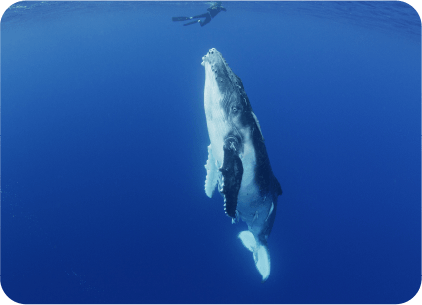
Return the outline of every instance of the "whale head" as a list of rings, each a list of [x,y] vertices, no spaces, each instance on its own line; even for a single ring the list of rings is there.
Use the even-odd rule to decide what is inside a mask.
[[[221,53],[214,48],[213,48],[201,59],[203,60],[201,64],[205,67],[206,75],[207,78],[210,77],[216,80],[221,91],[231,90],[231,85],[233,85],[233,81],[231,77],[230,77],[233,73],[227,63],[223,57]]]
[[[238,104],[237,110],[244,109],[251,112],[251,107],[243,86],[241,79],[235,75],[223,57],[221,53],[214,48],[213,48],[201,59],[203,60],[201,64],[205,67],[206,79],[206,83],[213,83],[213,89],[219,91],[219,94],[230,95],[230,104]],[[230,115],[230,109],[225,107],[226,114]]]
[[[241,154],[243,140],[249,133],[247,130],[254,121],[252,110],[249,100],[244,90],[243,84],[239,77],[234,74],[220,52],[213,48],[202,58],[202,64],[205,69],[205,79],[204,102],[205,110],[210,138],[219,162],[222,162],[223,155],[222,148],[222,143],[230,137]],[[221,146],[221,150],[216,148]]]

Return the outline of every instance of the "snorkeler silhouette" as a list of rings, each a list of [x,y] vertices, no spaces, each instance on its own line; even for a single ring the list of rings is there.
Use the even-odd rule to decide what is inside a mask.
[[[172,21],[184,21],[194,19],[199,19],[199,20],[192,21],[185,24],[184,25],[184,26],[191,25],[196,23],[200,23],[201,27],[209,23],[213,17],[214,18],[220,11],[228,11],[222,6],[221,5],[222,1],[218,1],[216,2],[211,2],[212,6],[207,9],[208,12],[204,14],[191,17],[172,17]],[[204,18],[206,19],[202,22],[199,18]]]

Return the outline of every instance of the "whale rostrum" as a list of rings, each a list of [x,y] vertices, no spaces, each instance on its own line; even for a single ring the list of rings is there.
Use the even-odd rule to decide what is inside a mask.
[[[248,224],[248,230],[241,232],[238,236],[246,248],[252,252],[256,267],[262,276],[264,282],[270,274],[270,258],[267,243],[274,221],[277,207],[277,197],[283,193],[280,186],[272,171],[260,125],[257,116],[253,113],[251,105],[240,78],[235,75],[222,56],[220,52],[213,48],[202,58],[205,71],[204,105],[207,125],[210,141],[208,148],[208,159],[205,166],[207,173],[205,184],[205,193],[211,198],[216,187],[224,199],[224,208],[227,215],[232,218],[233,223],[240,219]]]

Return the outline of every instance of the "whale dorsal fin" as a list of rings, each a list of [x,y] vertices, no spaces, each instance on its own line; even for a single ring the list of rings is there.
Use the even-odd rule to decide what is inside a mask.
[[[212,152],[211,143],[208,147],[208,158],[207,162],[205,166],[207,173],[205,183],[205,192],[208,197],[211,198],[213,194],[216,187],[218,178],[219,172],[216,166],[216,162]]]
[[[265,140],[263,136],[261,128],[258,120],[256,116],[252,110],[251,112],[256,123],[261,135],[263,141]]]

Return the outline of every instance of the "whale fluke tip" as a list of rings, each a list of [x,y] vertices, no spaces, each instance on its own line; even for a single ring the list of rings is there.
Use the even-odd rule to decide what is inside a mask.
[[[249,251],[253,252],[253,256],[255,263],[257,269],[262,276],[262,282],[265,282],[268,278],[270,274],[270,258],[268,250],[266,246],[261,244],[262,243],[257,242],[253,234],[249,231],[242,231],[238,236],[241,240],[243,244]]]

